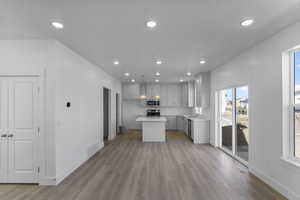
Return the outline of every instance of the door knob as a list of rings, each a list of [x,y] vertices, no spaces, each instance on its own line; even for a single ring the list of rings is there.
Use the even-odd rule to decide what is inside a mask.
[[[6,137],[13,137],[15,135],[12,134],[10,134]]]
[[[7,134],[2,134],[1,136],[2,138],[7,137]]]

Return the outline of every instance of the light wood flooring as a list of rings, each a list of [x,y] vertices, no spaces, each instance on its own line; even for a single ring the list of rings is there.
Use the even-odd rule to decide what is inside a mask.
[[[131,132],[126,134],[119,136],[105,147],[58,186],[14,185],[0,185],[0,200],[60,200],[64,199],[69,200],[247,200],[277,200],[285,199],[269,187],[248,172],[246,168],[221,151],[208,145],[194,145],[184,134],[175,132],[168,133],[167,143],[141,143],[141,132]]]

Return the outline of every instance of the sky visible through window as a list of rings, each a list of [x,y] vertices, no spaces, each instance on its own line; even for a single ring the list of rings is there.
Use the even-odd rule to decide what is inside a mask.
[[[294,71],[295,79],[295,102],[296,104],[300,104],[300,51],[296,51],[294,55],[295,61],[294,60],[295,66],[295,73]]]
[[[237,88],[236,93],[236,98],[239,99],[247,99],[248,97],[248,87],[246,86],[242,87]],[[227,98],[227,99],[231,101],[233,97],[232,98],[233,92],[232,94],[232,89],[230,88],[231,89],[226,89],[226,91],[225,95]],[[299,90],[300,88],[300,65],[299,66]],[[299,64],[300,64],[300,60],[299,59]],[[299,57],[300,59],[300,56]]]

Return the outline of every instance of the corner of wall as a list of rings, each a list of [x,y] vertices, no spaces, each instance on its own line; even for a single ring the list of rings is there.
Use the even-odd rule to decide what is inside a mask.
[[[249,166],[249,171],[254,175],[264,182],[269,185],[280,193],[286,197],[290,200],[299,200],[300,198],[300,196],[283,185],[276,180],[259,170],[255,167],[253,166]]]
[[[96,149],[93,149],[93,153],[92,151],[88,152],[88,153],[85,158],[80,158],[76,161],[75,161],[73,165],[68,168],[63,170],[63,171],[57,173],[55,181],[55,185],[59,185],[62,181],[70,175],[84,163],[87,161],[99,151],[104,147],[104,143],[102,142],[98,144]]]

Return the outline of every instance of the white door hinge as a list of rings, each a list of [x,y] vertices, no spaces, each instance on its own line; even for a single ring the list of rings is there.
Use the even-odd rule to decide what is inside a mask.
[[[39,136],[40,133],[40,127],[37,127],[37,132]]]

